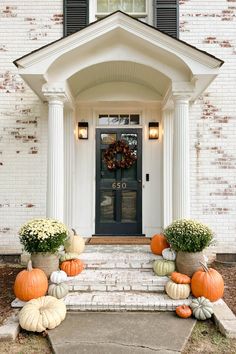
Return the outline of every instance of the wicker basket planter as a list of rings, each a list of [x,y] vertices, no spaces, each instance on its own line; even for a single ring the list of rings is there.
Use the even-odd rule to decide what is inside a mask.
[[[190,277],[192,277],[193,273],[197,271],[197,269],[201,268],[201,266],[200,262],[206,263],[205,262],[205,258],[203,252],[188,252],[178,251],[176,259],[176,264],[177,270],[181,273],[188,275]]]
[[[40,252],[38,253],[32,253],[31,256],[32,264],[34,268],[38,268],[44,271],[48,278],[50,276],[52,272],[58,270],[59,268],[59,258],[57,254],[47,253]]]

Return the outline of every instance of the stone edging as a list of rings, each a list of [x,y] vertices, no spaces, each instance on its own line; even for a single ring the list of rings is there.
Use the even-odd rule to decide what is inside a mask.
[[[216,324],[222,334],[228,338],[236,338],[236,317],[234,314],[224,301],[222,299],[218,301],[213,305],[214,310],[214,314],[213,316]]]
[[[7,341],[14,341],[18,335],[19,333],[20,327],[18,319],[18,314],[19,310],[15,310],[13,314],[5,320],[2,326],[0,326],[0,342]]]

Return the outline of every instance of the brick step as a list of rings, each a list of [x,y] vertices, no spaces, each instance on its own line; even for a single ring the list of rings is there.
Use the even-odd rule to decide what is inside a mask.
[[[63,299],[69,311],[174,311],[177,306],[184,304],[190,305],[191,297],[184,300],[172,300],[165,294],[157,294],[154,292],[147,293],[139,292],[96,292],[86,293],[74,292],[69,294]],[[17,299],[12,302],[12,307],[22,307],[25,303]]]
[[[85,269],[82,273],[77,276],[73,277],[69,277],[67,283],[69,287],[70,291],[84,291],[88,292],[95,291],[144,291],[144,292],[151,291],[163,292],[165,285],[169,279],[168,277],[160,277],[154,274],[153,270],[147,269]]]
[[[152,268],[153,263],[155,259],[163,258],[160,256],[156,256],[150,252],[150,247],[146,245],[87,245],[84,253],[80,255],[80,259],[83,260],[86,265],[86,268],[93,269],[116,269],[121,268],[126,269],[130,268],[137,269],[147,268],[148,269]]]

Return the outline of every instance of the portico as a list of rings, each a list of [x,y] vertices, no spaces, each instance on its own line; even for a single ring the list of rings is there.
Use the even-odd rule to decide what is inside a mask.
[[[148,236],[155,230],[159,231],[173,220],[191,216],[190,204],[189,165],[189,117],[192,105],[216,76],[222,63],[220,60],[187,44],[169,36],[120,12],[117,12],[68,37],[64,38],[25,56],[16,61],[20,74],[41,99],[48,102],[48,123],[47,216],[62,220],[71,227],[77,227],[79,232],[89,237],[95,232],[96,209],[95,204],[96,150],[94,144],[96,129],[100,128],[98,119],[99,114],[111,113],[116,116],[135,113],[140,115],[140,123],[134,127],[142,130],[142,193],[143,197],[142,232]],[[77,123],[82,120],[89,121],[90,138],[88,142],[78,142]],[[149,121],[158,121],[160,125],[160,139],[156,142],[149,141],[147,130]],[[130,129],[121,124],[118,129]],[[150,182],[146,179],[150,173]],[[84,227],[79,228],[84,221]],[[153,220],[158,219],[157,225]]]

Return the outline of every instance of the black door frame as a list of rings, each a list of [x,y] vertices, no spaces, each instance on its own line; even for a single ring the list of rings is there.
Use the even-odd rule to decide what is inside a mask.
[[[124,127],[122,128],[115,127],[111,128],[96,128],[96,142],[95,146],[96,162],[96,169],[95,167],[96,175],[95,202],[95,235],[114,236],[142,236],[142,169],[142,128],[130,128]],[[123,223],[119,222],[115,223],[115,232],[110,231],[111,227],[111,223],[100,223],[100,194],[101,190],[100,179],[100,169],[101,153],[100,136],[101,132],[104,133],[137,133],[138,137],[138,141],[137,150],[138,154],[137,165],[137,181],[132,181],[127,188],[132,190],[132,186],[137,192],[136,204],[137,218],[137,223]],[[117,213],[119,214],[119,208],[117,204],[119,202],[122,190],[116,190],[118,197],[116,200],[116,205]],[[120,218],[120,214],[118,216],[118,221]]]

